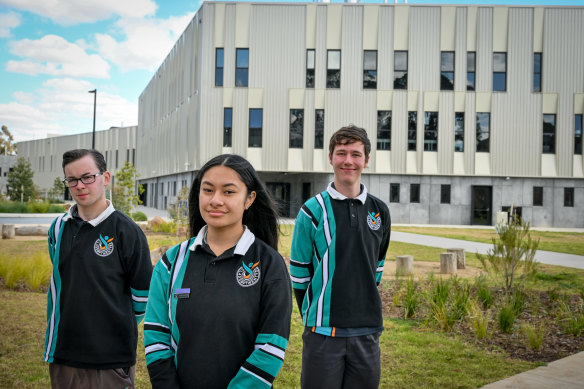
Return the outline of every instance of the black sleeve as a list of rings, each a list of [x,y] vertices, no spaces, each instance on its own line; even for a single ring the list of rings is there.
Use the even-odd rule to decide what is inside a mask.
[[[180,389],[180,384],[176,368],[174,364],[173,358],[167,358],[158,360],[147,365],[151,383],[153,389]]]
[[[305,295],[307,291],[305,288],[304,290],[298,289],[294,289],[294,293],[298,308],[301,316],[302,316],[302,306],[304,299]]]

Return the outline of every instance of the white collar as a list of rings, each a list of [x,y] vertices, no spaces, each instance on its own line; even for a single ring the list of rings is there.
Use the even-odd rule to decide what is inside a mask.
[[[104,211],[95,218],[86,222],[90,224],[94,227],[98,226],[102,222],[113,213],[116,211],[111,201],[106,199],[108,206]],[[74,204],[64,218],[63,216],[63,221],[66,221],[72,217],[73,211],[78,213],[77,208],[77,204]]]
[[[333,182],[330,182],[327,188],[327,191],[332,198],[336,200],[344,200],[349,198],[347,197],[336,190],[333,186]],[[364,184],[360,184],[361,188],[361,193],[355,198],[357,199],[363,204],[365,204],[367,197],[367,189]]]
[[[254,242],[255,240],[255,236],[244,224],[244,232],[236,244],[234,254],[244,255]],[[202,246],[205,241],[206,236],[208,228],[206,224],[200,230],[196,237],[195,241],[193,243],[189,248],[189,250],[194,251],[198,246]]]

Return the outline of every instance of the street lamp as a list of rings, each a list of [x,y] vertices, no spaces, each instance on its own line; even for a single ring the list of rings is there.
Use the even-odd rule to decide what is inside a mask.
[[[92,149],[95,149],[95,131],[96,111],[96,103],[97,89],[93,89],[95,90],[88,91],[88,93],[93,93],[94,95],[94,102],[93,121],[93,125],[92,144]]]

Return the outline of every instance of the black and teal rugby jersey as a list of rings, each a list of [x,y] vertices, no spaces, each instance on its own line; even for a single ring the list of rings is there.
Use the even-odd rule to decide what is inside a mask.
[[[380,298],[377,287],[381,279],[387,250],[390,238],[391,223],[389,209],[383,201],[367,193],[367,189],[362,185],[362,193],[355,199],[350,199],[340,194],[331,183],[327,190],[308,200],[302,207],[296,219],[292,240],[290,270],[293,288],[299,308],[303,318],[303,324],[308,327],[317,327],[316,332],[335,336],[335,330],[357,329],[356,334],[363,329],[381,329],[383,324]],[[319,327],[330,331],[318,331]]]
[[[53,222],[49,230],[48,246],[53,268],[47,300],[47,324],[44,359],[48,362],[83,368],[104,369],[129,367],[135,364],[137,341],[137,325],[144,316],[152,270],[149,248],[144,234],[136,224],[124,214],[114,209],[111,202],[107,209],[94,220],[86,222],[77,217],[76,206]]]
[[[219,256],[215,255],[205,242],[206,225],[198,235],[168,250],[155,267],[145,319],[144,334],[146,360],[153,388],[270,388],[282,365],[289,338],[292,301],[290,280],[284,260],[276,251],[253,235],[247,228],[236,245]]]

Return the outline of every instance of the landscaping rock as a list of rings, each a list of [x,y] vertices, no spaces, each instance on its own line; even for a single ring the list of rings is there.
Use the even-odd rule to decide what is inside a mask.
[[[15,236],[15,225],[11,224],[3,224],[2,227],[2,238],[5,239],[13,239]]]
[[[162,246],[158,248],[154,249],[150,251],[152,265],[155,266],[156,264],[169,248],[173,247],[169,245],[165,246]]]

